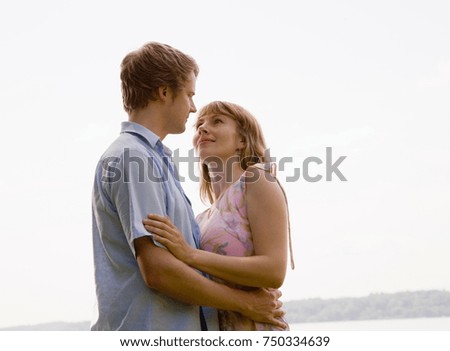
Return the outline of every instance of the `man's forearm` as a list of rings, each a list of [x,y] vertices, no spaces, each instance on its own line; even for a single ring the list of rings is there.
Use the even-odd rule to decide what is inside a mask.
[[[282,328],[286,325],[276,318],[282,316],[281,303],[277,300],[282,294],[276,290],[268,291],[261,288],[251,292],[238,289],[233,289],[225,285],[217,283],[206,278],[192,268],[175,258],[171,253],[164,249],[155,246],[149,237],[135,239],[135,245],[138,264],[145,282],[149,287],[175,299],[190,304],[208,306],[219,309],[239,312],[251,319],[259,322],[270,323]]]
[[[245,304],[245,292],[228,287],[210,280],[174,257],[171,253],[164,249],[157,247],[152,243],[146,243],[146,250],[137,250],[138,254],[137,260],[143,277],[146,283],[149,287],[154,289],[177,300],[190,304],[208,306],[225,310],[231,310],[243,313],[248,308]],[[147,238],[136,239],[139,240],[152,240]]]

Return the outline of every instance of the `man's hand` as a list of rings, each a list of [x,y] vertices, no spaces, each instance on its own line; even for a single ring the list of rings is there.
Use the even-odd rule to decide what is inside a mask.
[[[244,296],[241,301],[242,303],[242,309],[240,313],[253,320],[259,322],[272,324],[280,328],[285,329],[288,327],[286,323],[279,319],[285,315],[285,311],[281,309],[283,304],[279,299],[282,295],[280,291],[276,289],[269,289],[262,288],[243,292]]]
[[[250,291],[246,291],[239,289],[234,289],[225,285],[209,280],[185,264],[178,260],[169,252],[154,245],[152,240],[145,236],[135,240],[136,255],[138,264],[144,281],[149,287],[175,299],[190,304],[204,306],[209,306],[219,309],[236,311],[257,322],[269,323],[283,329],[287,327],[285,323],[277,318],[283,317],[285,313],[281,308],[283,303],[278,300],[281,296],[281,291],[273,289],[257,288]]]

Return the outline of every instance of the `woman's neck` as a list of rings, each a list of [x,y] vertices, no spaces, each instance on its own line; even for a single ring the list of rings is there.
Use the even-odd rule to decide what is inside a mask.
[[[229,162],[231,161],[220,164],[208,165],[210,180],[211,178],[211,183],[214,194],[215,199],[218,199],[228,187],[236,182],[242,175],[244,171],[241,167],[240,162]]]

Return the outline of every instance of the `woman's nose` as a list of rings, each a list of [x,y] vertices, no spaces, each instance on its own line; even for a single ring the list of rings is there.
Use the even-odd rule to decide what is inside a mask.
[[[198,134],[200,135],[205,134],[209,133],[208,132],[205,126],[203,125],[201,125],[198,129]]]

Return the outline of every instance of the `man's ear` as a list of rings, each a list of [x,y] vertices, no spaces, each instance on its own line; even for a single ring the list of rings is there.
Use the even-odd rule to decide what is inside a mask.
[[[166,86],[160,86],[158,89],[158,97],[161,101],[165,101],[168,97],[168,87]]]

